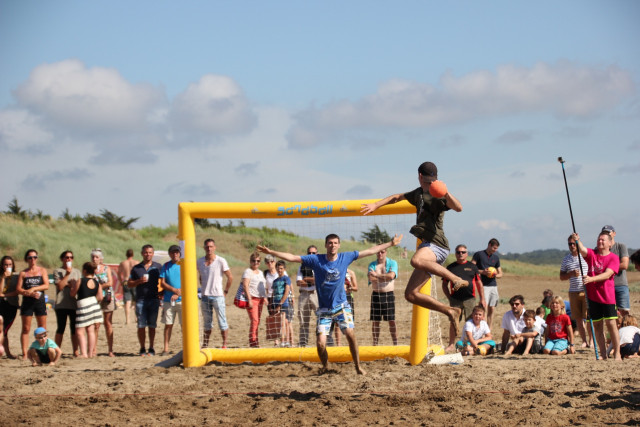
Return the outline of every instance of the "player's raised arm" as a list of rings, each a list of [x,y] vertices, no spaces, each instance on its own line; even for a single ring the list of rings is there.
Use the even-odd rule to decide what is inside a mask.
[[[380,244],[359,252],[358,259],[368,256],[376,254],[380,251],[399,244],[404,236],[402,234],[398,236],[396,233],[391,241],[386,243]]]
[[[457,212],[461,212],[462,210],[462,206],[458,199],[454,197],[451,193],[447,192],[445,195],[447,208],[448,207]]]
[[[381,207],[388,204],[393,204],[405,200],[404,194],[401,193],[392,195],[373,203],[365,204],[361,204],[361,214],[365,215],[369,214]]]
[[[301,263],[302,261],[300,256],[289,253],[272,250],[265,246],[257,245],[257,250],[261,252],[266,254],[270,254],[275,256],[286,261],[291,262]]]

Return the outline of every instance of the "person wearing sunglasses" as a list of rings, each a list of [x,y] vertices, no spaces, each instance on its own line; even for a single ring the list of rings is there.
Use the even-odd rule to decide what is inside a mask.
[[[254,252],[250,257],[250,267],[244,270],[241,280],[241,285],[247,300],[247,312],[250,320],[249,343],[249,347],[259,347],[258,330],[261,315],[263,307],[267,302],[266,286],[266,280],[263,273],[260,269],[261,256],[259,252]]]
[[[46,328],[42,327],[38,327],[34,332],[35,341],[31,345],[28,351],[28,357],[34,367],[45,365],[54,366],[59,360],[62,354],[61,350],[54,341],[48,338],[48,334]]]
[[[458,244],[455,249],[455,253],[456,261],[445,267],[454,274],[464,280],[468,281],[470,285],[456,289],[451,281],[447,280],[442,280],[442,289],[444,294],[447,298],[450,306],[459,308],[461,310],[458,320],[458,324],[461,320],[466,326],[466,321],[471,319],[475,309],[476,305],[481,305],[484,309],[482,313],[483,321],[487,306],[484,294],[484,289],[477,266],[468,260],[468,251],[467,246],[463,244]],[[449,331],[449,344],[444,351],[448,352],[455,350],[457,338],[456,328],[450,324]],[[480,298],[476,304],[476,294]]]
[[[587,336],[586,317],[587,319],[587,307],[585,289],[582,278],[588,271],[588,266],[585,259],[578,255],[577,245],[571,235],[568,239],[568,246],[570,253],[565,256],[561,264],[560,272],[559,276],[561,280],[569,280],[569,298],[571,310],[571,317],[576,323],[578,331],[582,340],[582,347],[590,347],[592,340],[590,329]]]
[[[28,353],[29,335],[33,316],[35,314],[38,327],[46,327],[47,312],[45,298],[45,293],[49,288],[49,282],[47,270],[37,265],[38,253],[35,249],[28,249],[25,254],[24,259],[29,266],[21,272],[18,278],[17,290],[19,294],[23,296],[20,310],[22,322],[21,342],[22,350],[22,359],[27,361]]]
[[[524,314],[525,310],[524,299],[523,295],[514,295],[509,301],[511,309],[504,314],[501,325],[504,331],[503,331],[501,351],[504,354],[507,349],[507,345],[510,338],[513,339],[520,335],[526,326],[524,319]]]
[[[73,262],[74,256],[72,251],[68,250],[62,252],[60,256],[61,266],[53,271],[53,275],[56,288],[56,293],[55,310],[57,323],[57,327],[55,337],[55,342],[61,349],[64,332],[66,328],[67,318],[69,322],[72,346],[74,356],[79,356],[77,336],[76,335],[76,312],[77,306],[75,298],[71,297],[70,292],[72,288],[83,277],[79,269],[73,267]]]

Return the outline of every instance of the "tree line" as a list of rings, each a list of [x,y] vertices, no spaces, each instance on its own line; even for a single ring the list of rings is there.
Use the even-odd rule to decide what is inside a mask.
[[[100,227],[104,227],[116,230],[125,230],[132,229],[134,223],[139,220],[139,217],[133,218],[128,218],[116,214],[106,209],[101,209],[99,215],[88,213],[83,215],[75,214],[71,214],[67,207],[58,218],[66,221],[78,223],[83,223]],[[16,196],[8,203],[7,208],[3,213],[7,215],[23,221],[49,221],[53,219],[51,215],[45,213],[39,209],[35,211],[28,209],[24,209],[19,203]]]

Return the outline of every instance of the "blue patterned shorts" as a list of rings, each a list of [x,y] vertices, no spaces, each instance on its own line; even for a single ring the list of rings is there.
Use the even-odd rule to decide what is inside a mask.
[[[337,324],[341,330],[350,329],[354,329],[353,311],[348,303],[345,303],[332,309],[319,309],[316,314],[317,316],[317,326],[316,331],[318,335],[322,335],[329,336],[331,331],[332,324]]]

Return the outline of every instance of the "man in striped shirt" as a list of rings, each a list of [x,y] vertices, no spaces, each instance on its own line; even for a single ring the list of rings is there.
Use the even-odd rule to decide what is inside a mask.
[[[587,306],[584,286],[582,276],[586,276],[588,271],[588,266],[584,258],[578,255],[576,243],[570,235],[568,241],[570,253],[565,256],[561,264],[560,275],[560,280],[569,280],[570,284],[569,291],[569,296],[571,311],[571,318],[576,322],[578,330],[583,342],[581,347],[590,347],[592,338],[590,329],[587,336],[586,320],[587,314]]]

